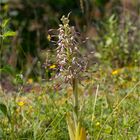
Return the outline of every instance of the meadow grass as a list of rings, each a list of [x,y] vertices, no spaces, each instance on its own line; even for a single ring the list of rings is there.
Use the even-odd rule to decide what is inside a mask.
[[[140,75],[138,67],[132,68],[126,67],[128,68],[123,68],[114,70],[101,68],[99,71],[93,73],[91,72],[90,78],[82,81],[78,88],[79,88],[79,96],[80,116],[82,120],[82,126],[84,126],[86,130],[86,137],[92,140],[97,140],[101,139],[106,140],[123,140],[121,139],[130,140],[140,140],[140,88],[140,84],[139,79]],[[64,83],[61,84],[62,90],[54,89],[55,83],[51,82],[41,83],[40,86],[43,89],[39,91],[33,88],[30,92],[19,91],[19,93],[11,93],[6,94],[1,89],[1,94],[0,103],[6,105],[7,111],[0,111],[0,139],[5,140],[24,140],[65,140],[69,139],[69,137],[66,120],[66,113],[72,111],[72,107],[71,103],[72,99],[72,89],[68,84],[66,88]]]
[[[137,51],[139,41],[136,45],[129,43],[129,37],[125,44],[130,44],[129,48],[124,46],[124,39],[118,37],[121,33],[117,31],[118,28],[117,23],[113,15],[109,21],[109,31],[105,39],[105,45],[102,40],[102,43],[98,45],[101,46],[101,50],[96,49],[101,53],[97,55],[101,57],[100,64],[87,67],[87,65],[84,61],[78,47],[79,45],[78,41],[79,37],[73,27],[69,26],[69,14],[67,17],[63,16],[61,20],[62,22],[57,31],[59,32],[56,36],[58,37],[56,53],[56,64],[50,65],[48,70],[52,71],[51,79],[48,78],[45,82],[41,81],[41,77],[37,82],[33,82],[33,78],[30,78],[26,81],[21,73],[13,75],[13,82],[17,90],[8,92],[1,87],[0,92],[0,140],[79,140],[136,140],[140,140],[140,83],[139,79],[140,75],[140,69],[137,65],[139,62],[139,51]],[[56,77],[54,75],[53,70],[57,70],[57,66],[59,71]],[[112,69],[111,66],[115,67],[121,65],[121,68]],[[12,32],[6,36],[13,36],[14,32]],[[131,61],[130,65],[134,64],[133,66],[125,67]],[[0,73],[7,69],[5,68],[1,68]],[[129,59],[125,58],[126,55],[128,58],[128,51],[130,55]],[[133,52],[137,54],[133,59]],[[129,49],[133,46],[135,46],[130,52]],[[114,26],[117,28],[114,32]],[[102,65],[109,65],[111,67],[105,66]],[[121,64],[120,62],[125,62]],[[111,65],[117,63],[115,65]]]

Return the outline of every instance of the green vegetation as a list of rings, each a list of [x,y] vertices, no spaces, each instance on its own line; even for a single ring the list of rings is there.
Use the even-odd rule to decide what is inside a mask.
[[[95,73],[91,73],[90,79],[80,81],[82,85],[79,85],[79,105],[81,110],[80,116],[82,119],[82,125],[85,128],[87,137],[90,139],[106,139],[110,140],[115,139],[121,140],[122,139],[135,139],[139,140],[140,136],[140,130],[139,128],[140,124],[139,120],[140,114],[139,115],[140,109],[140,91],[139,84],[140,86],[139,78],[140,74],[138,68],[131,68],[127,67],[129,68],[118,69],[113,72],[107,69],[101,69]],[[69,139],[69,138],[66,120],[66,113],[72,110],[72,103],[71,105],[72,97],[72,88],[68,86],[67,89],[65,83],[61,83],[61,90],[57,87],[56,83],[51,81],[52,82],[41,84],[43,83],[39,83],[41,87],[35,87],[28,92],[20,92],[20,91],[13,95],[9,94],[8,95],[1,91],[0,118],[0,135],[1,139],[13,140],[16,139],[18,140],[23,139],[38,139],[36,140],[45,139],[55,140],[60,139]]]
[[[0,27],[0,45],[1,49],[0,54],[0,122],[0,140],[92,140],[140,140],[140,37],[139,2],[136,0],[132,3],[123,3],[123,1],[88,0],[90,1],[79,0],[79,8],[75,1],[53,0],[47,0],[15,1],[2,0],[1,8]],[[117,8],[119,5],[122,9]],[[69,7],[72,11],[70,13]]]

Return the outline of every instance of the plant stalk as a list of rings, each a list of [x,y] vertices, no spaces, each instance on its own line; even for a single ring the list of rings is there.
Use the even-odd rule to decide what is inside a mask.
[[[73,114],[75,123],[76,127],[78,124],[78,115],[79,109],[78,111],[79,108],[78,103],[79,105],[78,101],[79,103],[78,98],[78,80],[74,77],[72,80],[73,91],[74,103],[74,107],[73,105],[74,109],[74,116]]]

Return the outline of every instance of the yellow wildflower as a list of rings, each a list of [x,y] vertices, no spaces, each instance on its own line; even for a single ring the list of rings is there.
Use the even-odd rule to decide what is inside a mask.
[[[33,83],[33,79],[31,78],[29,78],[27,82],[28,84],[32,84]]]
[[[51,40],[51,36],[48,34],[47,38],[49,42]]]
[[[25,102],[21,101],[20,100],[17,104],[21,107],[24,106]]]
[[[120,72],[118,70],[114,70],[113,72],[112,70],[112,75],[116,75]]]
[[[51,69],[52,69],[56,68],[56,64],[55,66],[54,64],[49,67]]]
[[[99,126],[100,126],[100,122],[98,122],[94,125]]]

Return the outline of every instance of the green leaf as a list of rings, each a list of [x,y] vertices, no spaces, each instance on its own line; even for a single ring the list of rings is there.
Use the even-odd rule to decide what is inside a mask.
[[[8,119],[10,122],[10,116],[8,112],[7,107],[5,104],[1,103],[0,104],[0,109],[1,111]]]
[[[14,36],[16,35],[16,32],[12,31],[8,31],[6,32],[1,36],[5,38],[7,37]]]
[[[2,103],[0,103],[0,109],[5,116],[7,116],[7,109],[6,105],[5,105]]]
[[[6,20],[3,20],[1,27],[4,28],[8,25],[9,21],[9,19],[4,19]]]
[[[0,72],[6,73],[14,75],[15,71],[13,67],[9,65],[7,65],[2,68],[0,68]]]
[[[75,128],[74,123],[69,113],[67,115],[67,122],[69,134],[70,140],[75,140],[75,133],[76,129]]]
[[[112,131],[112,127],[108,125],[106,125],[105,129],[105,133],[108,134],[110,134]]]

